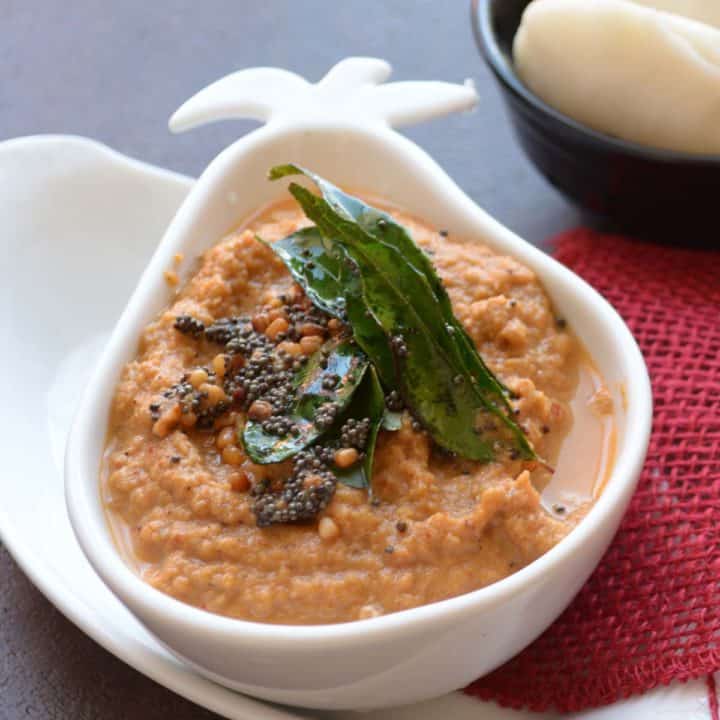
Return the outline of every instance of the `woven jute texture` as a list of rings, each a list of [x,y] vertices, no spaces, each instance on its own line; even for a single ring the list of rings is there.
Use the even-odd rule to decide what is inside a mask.
[[[720,251],[690,251],[661,247],[579,229],[557,237],[555,256],[603,294],[625,319],[642,349],[650,371],[654,396],[653,432],[648,457],[634,498],[614,541],[595,572],[564,614],[533,644],[502,667],[466,688],[468,693],[513,707],[570,712],[606,704],[674,680],[685,680],[720,670]],[[523,621],[509,616],[507,623]]]

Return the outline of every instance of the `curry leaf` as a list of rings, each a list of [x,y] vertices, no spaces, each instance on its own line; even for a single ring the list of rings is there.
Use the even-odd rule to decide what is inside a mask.
[[[480,460],[492,460],[499,445],[527,459],[536,457],[529,442],[512,418],[503,386],[486,366],[469,337],[453,313],[448,296],[430,261],[403,228],[389,216],[342,192],[326,181],[296,166],[279,166],[270,172],[271,179],[301,172],[317,182],[323,197],[319,198],[294,182],[289,189],[325,238],[343,248],[357,270],[366,316],[371,315],[377,326],[373,328],[376,345],[383,339],[376,328],[382,331],[393,355],[397,388],[410,408],[440,445],[465,457]],[[377,362],[371,346],[361,343],[373,362]]]
[[[323,238],[317,227],[308,227],[274,243],[267,243],[285,263],[294,278],[317,307],[341,319],[349,321],[356,341],[372,358],[380,376],[387,387],[395,388],[397,384],[393,359],[383,330],[379,327],[371,314],[366,312],[360,281],[354,263],[346,254],[343,248]]]
[[[399,382],[398,389],[404,400],[436,441],[444,447],[471,459],[487,461],[494,457],[493,441],[487,432],[477,433],[476,428],[479,402],[466,383],[461,388],[455,379],[460,370],[452,355],[453,337],[445,329],[438,302],[424,278],[403,260],[397,251],[373,240],[354,223],[338,216],[326,202],[298,185],[291,185],[290,190],[309,217],[326,237],[334,237],[341,243],[357,265],[362,279],[363,295],[367,309],[388,337]]]
[[[313,304],[329,314],[341,319],[345,318],[345,301],[342,291],[342,277],[345,272],[345,260],[340,249],[334,247],[322,237],[317,227],[308,227],[274,243],[268,243],[269,247],[282,259],[297,283],[301,285]]]
[[[391,390],[396,388],[398,383],[395,364],[390,348],[387,336],[373,314],[367,310],[362,291],[362,284],[355,270],[347,274],[346,280],[343,286],[346,300],[347,317],[352,329],[355,338],[358,344],[372,360],[379,376],[387,388]]]
[[[349,404],[353,394],[360,384],[368,365],[368,359],[351,339],[330,340],[312,356],[305,367],[298,374],[295,381],[295,397],[287,416],[294,425],[295,430],[283,435],[276,435],[265,430],[262,422],[248,420],[243,429],[243,443],[248,456],[258,464],[276,463],[287,459],[311,444],[329,428],[319,422],[318,412],[332,402],[340,412]]]
[[[457,347],[466,369],[480,386],[495,396],[494,400],[507,410],[510,410],[505,388],[489,369],[477,351],[472,340],[454,314],[449,297],[429,257],[414,241],[406,229],[387,213],[366,204],[357,198],[347,194],[317,174],[293,164],[272,167],[268,177],[273,180],[287,176],[301,174],[311,179],[320,190],[323,198],[338,215],[354,222],[367,234],[398,251],[406,262],[425,277],[439,303],[447,324],[446,331],[457,334]]]
[[[374,453],[378,432],[382,424],[385,410],[384,394],[376,373],[375,369],[371,366],[366,373],[339,425],[340,426],[348,419],[353,418],[359,421],[368,418],[370,425],[363,460],[346,469],[332,468],[333,472],[339,481],[346,485],[359,489],[370,488],[371,484]]]

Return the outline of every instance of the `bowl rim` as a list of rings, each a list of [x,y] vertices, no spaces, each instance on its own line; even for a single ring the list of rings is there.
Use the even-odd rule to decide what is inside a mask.
[[[568,131],[575,133],[576,139],[587,145],[644,160],[662,164],[720,167],[720,154],[697,154],[652,147],[619,138],[597,131],[561,112],[545,102],[523,83],[501,49],[492,23],[491,12],[498,0],[470,0],[470,20],[476,45],[501,85],[515,97],[539,113],[547,116]],[[527,6],[533,0],[528,0]]]
[[[467,615],[495,605],[538,584],[544,574],[582,550],[594,536],[621,519],[644,463],[652,422],[652,395],[647,368],[639,348],[625,322],[608,302],[579,276],[490,217],[454,183],[431,157],[411,141],[383,127],[354,126],[342,127],[333,122],[326,127],[331,131],[348,130],[388,143],[387,133],[393,134],[392,142],[403,144],[421,172],[433,173],[432,181],[440,194],[451,190],[462,204],[474,213],[479,228],[484,226],[489,243],[531,264],[541,280],[560,284],[582,302],[592,306],[599,322],[611,331],[624,368],[627,403],[626,425],[637,441],[619,451],[603,490],[582,522],[548,552],[514,574],[488,586],[455,597],[372,618],[316,625],[276,624],[227,617],[186,604],[146,583],[128,564],[113,541],[101,501],[97,467],[90,467],[95,456],[93,434],[102,404],[97,394],[92,393],[112,368],[114,354],[132,321],[143,292],[150,289],[152,272],[165,267],[164,261],[178,249],[173,245],[181,235],[174,225],[205,200],[220,182],[224,171],[243,153],[251,153],[280,134],[308,132],[304,125],[267,127],[240,140],[222,152],[195,184],[197,189],[206,178],[201,196],[193,188],[153,255],[120,318],[88,384],[73,421],[66,448],[65,465],[66,504],[75,534],[93,569],[130,610],[143,621],[150,618],[199,634],[211,634],[267,649],[311,648],[336,649],[363,646],[377,639],[395,639],[429,623],[461,621]],[[103,538],[99,543],[93,529],[101,529]],[[102,413],[101,422],[106,427],[107,417]],[[323,129],[312,123],[313,130]]]

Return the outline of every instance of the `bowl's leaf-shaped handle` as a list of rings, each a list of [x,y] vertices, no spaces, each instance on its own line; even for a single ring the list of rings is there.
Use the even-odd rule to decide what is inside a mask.
[[[353,99],[353,104],[357,113],[361,113],[364,109],[368,116],[373,116],[393,127],[397,127],[415,124],[438,117],[453,113],[472,109],[478,100],[473,83],[459,84],[435,81],[409,81],[388,84],[359,92]]]
[[[291,106],[295,102],[303,102],[311,86],[307,81],[297,74],[282,69],[266,67],[259,67],[234,72],[218,80],[197,93],[183,104],[170,118],[169,127],[174,132],[181,132],[205,124],[219,120],[233,118],[248,118],[266,122],[283,107]]]
[[[378,58],[362,57],[350,57],[342,60],[332,67],[318,83],[316,87],[327,93],[336,92],[342,94],[351,89],[367,85],[374,86],[384,82],[389,78],[392,72],[392,66],[386,61]]]
[[[396,126],[413,124],[450,113],[471,109],[477,103],[477,95],[471,83],[455,84],[440,82],[405,82],[382,84],[390,75],[391,67],[386,61],[376,58],[352,57],[340,61],[315,85],[294,73],[276,68],[255,68],[238,71],[219,80],[199,92],[182,105],[170,119],[169,125],[172,132],[180,132],[207,123],[228,118],[250,118],[269,123],[288,123],[318,120]]]

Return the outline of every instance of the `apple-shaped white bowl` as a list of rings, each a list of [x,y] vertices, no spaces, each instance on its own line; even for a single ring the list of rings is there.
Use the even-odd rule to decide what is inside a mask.
[[[237,72],[202,91],[177,112],[170,124],[175,130],[227,116],[253,116],[268,123],[223,151],[207,168],[173,220],[133,294],[86,389],[71,432],[66,452],[66,495],[71,521],[84,552],[104,582],[166,647],[205,676],[234,689],[269,700],[309,707],[362,709],[414,702],[459,688],[501,664],[537,637],[565,608],[593,570],[612,539],[633,492],[645,456],[651,425],[651,392],[646,367],[634,339],[620,317],[600,295],[570,271],[499,224],[469,199],[425,152],[390,127],[473,106],[476,97],[472,87],[439,83],[378,84],[389,75],[389,66],[380,60],[353,58],[338,64],[317,86],[282,70],[260,69]],[[191,259],[213,244],[255,210],[285,195],[284,184],[266,182],[268,168],[288,161],[307,166],[340,186],[368,190],[455,234],[474,238],[531,266],[590,353],[614,395],[618,441],[614,467],[600,498],[578,528],[544,556],[505,580],[463,596],[382,617],[335,625],[289,626],[247,622],[214,615],[182,603],[148,586],[121,556],[111,537],[100,496],[99,476],[112,394],[124,364],[134,356],[142,328],[168,304],[170,297],[163,275],[177,252]]]

